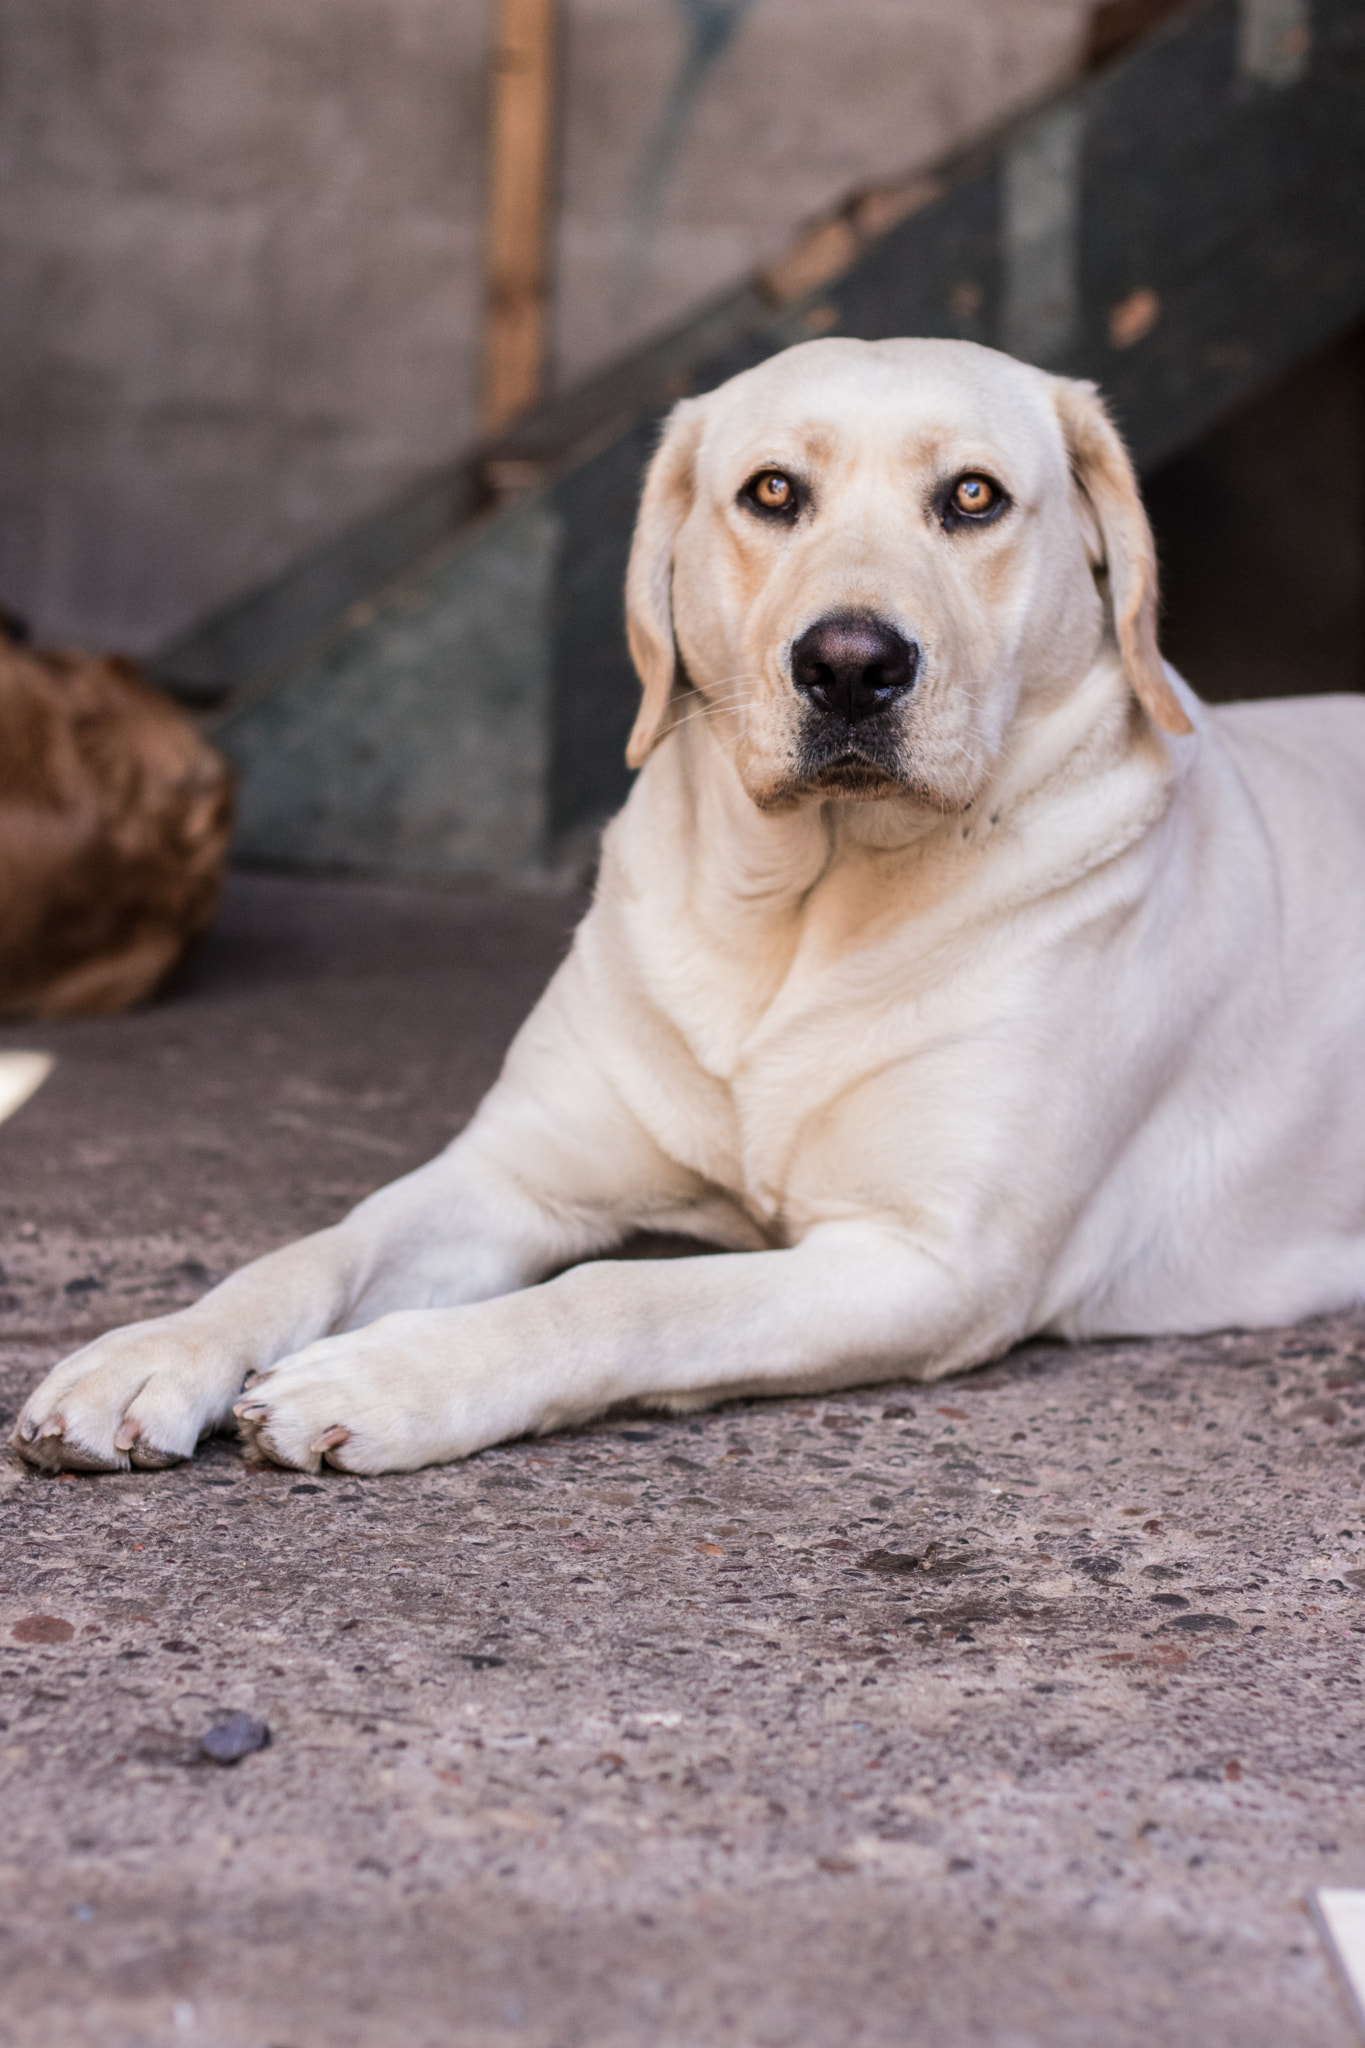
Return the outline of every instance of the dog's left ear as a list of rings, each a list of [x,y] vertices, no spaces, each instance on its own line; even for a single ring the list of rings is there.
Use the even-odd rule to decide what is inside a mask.
[[[1187,734],[1194,729],[1165,675],[1159,652],[1157,630],[1157,567],[1153,539],[1130,458],[1094,385],[1087,382],[1057,379],[1053,388],[1075,483],[1093,516],[1092,566],[1106,573],[1115,634],[1124,668],[1136,696],[1156,726],[1171,734]]]
[[[673,556],[677,537],[693,501],[695,459],[701,433],[702,409],[700,400],[682,400],[670,412],[660,445],[647,471],[626,577],[626,618],[628,643],[644,694],[627,746],[627,765],[638,769],[669,727],[676,662],[672,609]]]

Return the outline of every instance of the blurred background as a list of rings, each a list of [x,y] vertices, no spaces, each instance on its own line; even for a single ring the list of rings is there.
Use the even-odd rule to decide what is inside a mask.
[[[151,0],[0,0],[0,597],[45,640],[148,654],[458,457],[526,407],[572,388],[788,251],[801,227],[877,181],[912,179],[1185,13],[1164,0],[604,0]],[[1300,361],[1146,479],[1167,575],[1167,649],[1208,695],[1365,685],[1365,354],[1355,325]],[[1259,18],[1294,23],[1309,16],[1263,0]]]

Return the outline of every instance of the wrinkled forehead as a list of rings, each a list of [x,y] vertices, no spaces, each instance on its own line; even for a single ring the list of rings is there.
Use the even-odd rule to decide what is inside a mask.
[[[703,401],[706,410],[699,452],[700,479],[723,493],[763,465],[835,471],[869,462],[944,472],[967,466],[989,467],[1017,494],[1028,494],[1065,479],[1068,461],[1048,376],[1035,369],[975,344],[947,341],[859,342],[835,338],[797,346],[732,379]]]

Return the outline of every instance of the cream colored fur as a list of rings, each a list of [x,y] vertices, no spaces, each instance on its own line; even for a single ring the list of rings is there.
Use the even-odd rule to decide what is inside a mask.
[[[1327,698],[1207,710],[1158,658],[1152,545],[1128,461],[1094,393],[965,343],[823,341],[794,349],[674,412],[647,481],[629,580],[630,631],[644,692],[631,749],[643,772],[605,839],[600,882],[576,941],[467,1131],[433,1163],[373,1196],[336,1227],[255,1262],[184,1312],[108,1335],[53,1370],[23,1411],[15,1441],[35,1464],[99,1470],[180,1459],[235,1411],[260,1454],[300,1469],[406,1470],[633,1402],[680,1410],[729,1396],[938,1375],[987,1360],[1034,1331],[1085,1337],[1277,1323],[1360,1301],[1365,1284],[1365,701]],[[817,618],[871,610],[922,649],[917,682],[886,720],[876,772],[812,766],[810,705],[792,685],[791,644]],[[988,472],[1012,501],[993,524],[947,531],[936,507],[963,471]],[[595,1259],[638,1228],[685,1232],[728,1250],[678,1261]],[[810,502],[792,525],[756,517],[742,490],[765,467],[801,477]]]

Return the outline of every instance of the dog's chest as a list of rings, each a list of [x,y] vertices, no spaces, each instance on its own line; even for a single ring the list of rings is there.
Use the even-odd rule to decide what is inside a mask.
[[[645,964],[650,1002],[673,1026],[648,1077],[649,1111],[645,1119],[668,1152],[735,1196],[765,1227],[779,1231],[791,1175],[810,1132],[826,1128],[833,1108],[879,1061],[911,1052],[928,1027],[918,998],[925,974],[912,935],[885,920],[857,919],[849,905],[832,898],[792,913],[678,920],[654,927]]]

